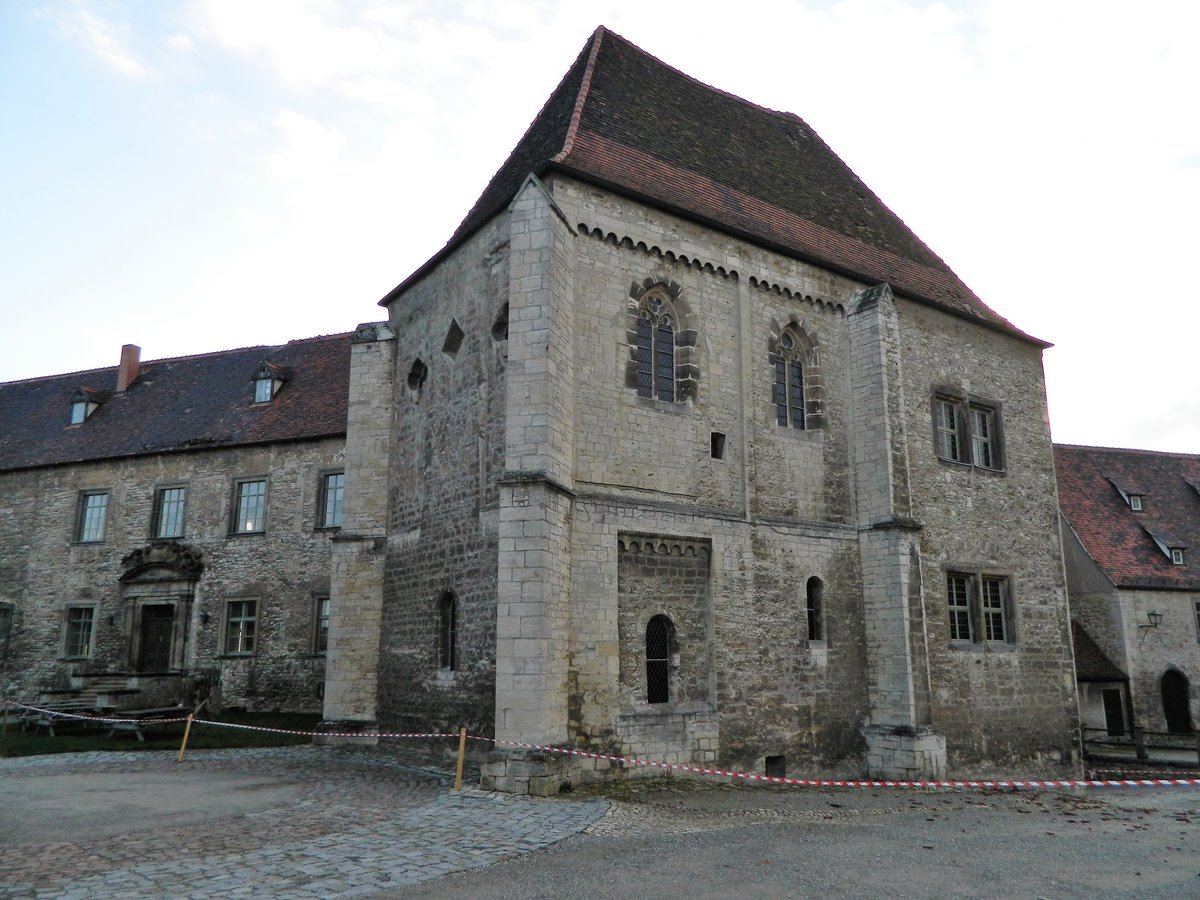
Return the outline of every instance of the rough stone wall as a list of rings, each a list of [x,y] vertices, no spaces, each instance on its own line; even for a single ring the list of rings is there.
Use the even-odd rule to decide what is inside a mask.
[[[921,545],[934,727],[944,734],[953,770],[1010,765],[1039,757],[1069,759],[1076,746],[1077,710],[1063,559],[1059,540],[1057,498],[1039,349],[1027,343],[898,297],[914,515],[922,527]],[[934,388],[947,386],[1000,403],[1004,454],[1004,472],[940,461],[936,455],[931,404]],[[950,644],[946,576],[947,570],[985,571],[1010,577],[1016,638],[1009,646],[978,642],[967,647]]]
[[[17,612],[10,669],[20,697],[32,698],[40,687],[70,687],[73,676],[105,672],[129,673],[133,640],[130,599],[133,595],[182,597],[187,591],[182,583],[120,584],[123,557],[151,542],[151,518],[156,484],[186,484],[188,491],[183,543],[202,551],[204,568],[190,602],[181,600],[175,647],[185,672],[216,675],[222,702],[258,709],[318,710],[326,660],[315,652],[316,596],[329,594],[329,531],[316,529],[321,472],[342,466],[344,443],[340,439],[182,453],[0,474],[6,509],[0,534],[0,600],[12,602]],[[229,535],[234,478],[259,475],[268,479],[266,532],[260,535]],[[258,600],[255,654],[243,659],[222,654],[226,602],[237,598]],[[95,604],[94,649],[87,660],[62,659],[64,610],[70,604]],[[109,490],[105,540],[87,544],[74,542],[79,491]]]
[[[425,731],[466,726],[476,733],[492,733],[494,712],[499,469],[503,461],[503,395],[507,340],[491,331],[507,300],[509,240],[507,216],[501,215],[391,304],[388,324],[396,334],[395,421],[390,440],[389,514],[379,649],[378,720],[381,728]],[[447,591],[457,597],[457,670],[451,671],[438,666],[439,601]],[[461,343],[453,350],[453,321],[462,332]]]
[[[861,597],[848,456],[848,347],[843,310],[831,298],[851,296],[859,286],[646,208],[556,178],[554,196],[578,234],[576,280],[575,506],[572,517],[571,626],[571,731],[576,741],[590,747],[680,761],[716,761],[762,771],[766,756],[786,756],[793,771],[858,769],[866,702]],[[630,703],[631,668],[640,656],[619,623],[639,618],[633,597],[646,591],[622,584],[618,539],[627,532],[666,543],[708,542],[713,549],[708,594],[712,609],[708,640],[694,639],[698,623],[689,621],[679,653],[711,658],[708,698],[661,705]],[[628,301],[647,282],[678,286],[677,305],[697,332],[693,358],[699,370],[693,400],[672,404],[640,397],[626,381]],[[820,390],[821,409],[810,411],[819,426],[802,431],[776,425],[770,343],[787,324],[803,328],[819,348]],[[825,582],[825,641],[807,641],[805,584],[814,575]],[[711,455],[711,432],[726,435],[724,459]]]
[[[1121,636],[1129,664],[1130,686],[1136,723],[1150,731],[1167,731],[1167,725],[1163,708],[1160,682],[1166,672],[1174,668],[1188,679],[1190,690],[1190,715],[1193,729],[1200,731],[1200,625],[1197,621],[1196,604],[1200,599],[1200,593],[1183,591],[1121,590],[1120,597],[1122,628]],[[1163,618],[1158,628],[1138,628],[1148,623],[1147,614],[1152,611],[1160,613]]]

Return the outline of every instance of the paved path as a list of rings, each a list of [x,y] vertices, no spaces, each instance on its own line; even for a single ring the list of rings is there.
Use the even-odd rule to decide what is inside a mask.
[[[195,751],[179,766],[171,752],[97,753],[0,760],[0,897],[259,896],[318,897],[368,895],[517,857],[579,832],[606,813],[608,801],[566,802],[469,791],[453,794],[443,773],[415,768],[382,753],[318,747],[294,747],[265,750]]]

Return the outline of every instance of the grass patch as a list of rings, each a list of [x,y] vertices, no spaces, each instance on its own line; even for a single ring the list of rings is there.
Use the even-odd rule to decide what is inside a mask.
[[[107,726],[99,725],[67,725],[63,728],[56,727],[56,735],[52,736],[45,732],[21,731],[14,721],[9,721],[5,735],[0,740],[0,757],[9,757],[108,750],[177,750],[182,742],[183,724],[171,725],[147,731],[144,742],[140,742],[132,732],[119,732],[109,739]],[[306,735],[290,735],[223,727],[197,719],[193,724],[187,749],[208,749],[270,747],[309,744],[312,738]],[[252,713],[227,713],[218,720],[227,723],[288,730],[313,731],[321,718],[320,714]]]

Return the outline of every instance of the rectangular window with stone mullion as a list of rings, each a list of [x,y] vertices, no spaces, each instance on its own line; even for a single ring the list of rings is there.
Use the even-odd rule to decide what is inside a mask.
[[[187,488],[180,486],[175,487],[163,487],[156,490],[152,532],[154,537],[162,539],[181,538],[184,533]]]
[[[947,590],[951,641],[970,642],[974,640],[972,600],[972,575],[960,573],[947,573]]]
[[[1004,467],[1003,445],[999,403],[957,393],[951,388],[939,388],[932,400],[935,451],[940,460],[1002,473]]]
[[[342,515],[344,492],[344,473],[328,473],[322,476],[321,507],[320,528],[339,528],[342,524]]]
[[[1004,643],[1009,640],[1007,591],[1007,579],[996,577],[982,576],[981,581],[982,602],[985,640],[992,642]]]
[[[95,606],[75,606],[67,608],[65,622],[64,646],[63,655],[68,658],[85,658],[90,657],[92,652],[95,615]]]
[[[108,501],[108,493],[101,491],[86,491],[80,494],[76,540],[80,543],[92,543],[104,541],[106,517]]]
[[[246,479],[237,482],[235,491],[234,518],[231,531],[236,534],[251,534],[265,532],[266,495],[267,487],[265,479]]]
[[[228,602],[227,607],[226,629],[224,649],[226,655],[252,655],[255,649],[256,635],[256,622],[257,600],[239,600]]]

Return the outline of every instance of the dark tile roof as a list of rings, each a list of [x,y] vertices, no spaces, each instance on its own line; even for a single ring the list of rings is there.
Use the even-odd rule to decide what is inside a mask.
[[[1119,587],[1200,590],[1200,494],[1191,484],[1200,480],[1200,456],[1137,450],[1054,445],[1060,509],[1086,549],[1112,582]],[[1125,502],[1115,485],[1136,485],[1143,494],[1143,511],[1135,512]],[[1168,539],[1170,546],[1194,548],[1184,552],[1184,565],[1174,565],[1150,535]]]
[[[1072,641],[1074,649],[1077,681],[1088,682],[1129,681],[1128,677],[1116,664],[1112,662],[1086,630],[1076,621],[1072,619]]]
[[[344,435],[346,428],[350,335],[344,334],[292,341],[282,346],[245,348],[195,356],[142,362],[139,376],[124,393],[114,393],[81,425],[69,426],[69,404],[81,387],[103,392],[115,390],[118,367],[106,368],[0,384],[0,471],[156,453]],[[255,405],[252,377],[264,360],[289,373],[286,381],[273,401]]]
[[[804,121],[792,114],[766,109],[704,84],[672,68],[606,29],[599,28],[450,240],[446,248],[381,301],[386,304],[512,200],[528,174],[561,171],[873,284],[886,281],[899,293],[1038,343],[990,309],[865,185]]]

